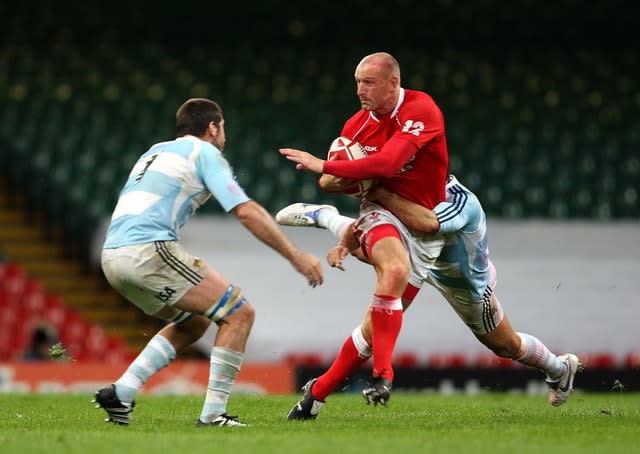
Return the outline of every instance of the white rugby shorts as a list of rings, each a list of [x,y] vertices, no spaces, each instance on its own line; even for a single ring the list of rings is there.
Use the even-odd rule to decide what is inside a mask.
[[[360,214],[355,226],[356,235],[363,245],[363,239],[370,230],[380,225],[391,224],[398,230],[402,241],[410,257],[411,269],[409,277],[409,283],[417,288],[421,288],[440,253],[445,243],[445,238],[441,235],[428,234],[409,229],[389,211],[374,203],[367,203],[361,207]]]
[[[465,324],[470,328],[473,333],[480,334],[485,334],[491,332],[499,325],[503,318],[503,310],[501,305],[495,294],[495,289],[497,282],[495,265],[489,260],[489,282],[485,291],[482,299],[479,301],[472,296],[472,292],[468,289],[456,288],[446,285],[430,275],[426,281],[441,293]]]
[[[157,241],[150,243],[146,243],[110,249],[103,249],[101,260],[103,271],[108,282],[121,294],[147,314],[153,315],[166,305],[172,305],[181,299],[188,290],[196,286],[204,277],[207,266],[200,258],[192,256],[177,241]]]

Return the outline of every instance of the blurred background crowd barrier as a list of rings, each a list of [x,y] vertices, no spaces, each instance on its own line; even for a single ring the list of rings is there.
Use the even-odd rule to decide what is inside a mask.
[[[144,318],[109,289],[92,259],[119,190],[136,158],[151,144],[174,137],[175,109],[188,97],[209,97],[221,103],[226,117],[227,144],[225,151],[246,191],[273,213],[295,200],[334,204],[347,213],[357,211],[357,201],[321,193],[313,176],[298,172],[276,152],[280,146],[295,146],[323,156],[345,119],[358,108],[353,75],[356,63],[367,53],[384,50],[399,58],[404,87],[428,91],[444,111],[450,155],[450,170],[479,196],[491,221],[565,223],[564,235],[571,235],[571,224],[637,226],[640,211],[640,52],[631,37],[639,7],[625,2],[578,2],[562,0],[540,7],[533,1],[399,1],[374,4],[362,0],[289,2],[274,0],[258,6],[185,2],[153,9],[134,2],[86,2],[5,2],[1,3],[0,56],[0,250],[5,262],[1,301],[4,328],[0,359],[13,359],[26,349],[33,324],[25,314],[65,313],[49,320],[60,339],[71,339],[67,327],[83,322],[80,338],[94,342],[67,342],[75,357],[124,358],[143,344],[159,325]],[[204,215],[221,215],[220,207],[212,201],[202,209]],[[615,232],[601,239],[616,243]],[[34,297],[35,287],[41,287],[41,298]]]

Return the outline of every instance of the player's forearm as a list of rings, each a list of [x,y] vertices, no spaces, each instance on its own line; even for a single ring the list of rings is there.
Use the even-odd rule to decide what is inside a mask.
[[[242,225],[254,235],[259,240],[279,253],[290,261],[294,260],[296,255],[302,253],[286,236],[275,222],[272,217],[261,205],[254,201],[249,201],[234,208],[233,213]]]
[[[430,233],[434,233],[438,231],[440,226],[439,222],[434,211],[410,201],[390,191],[382,186],[378,186],[373,191],[368,194],[367,198],[371,200],[376,200],[395,215],[402,222],[408,227],[415,230]]]
[[[335,176],[327,174],[322,174],[318,181],[319,186],[323,191],[330,192],[340,192],[347,188],[355,183],[355,181],[350,179]]]

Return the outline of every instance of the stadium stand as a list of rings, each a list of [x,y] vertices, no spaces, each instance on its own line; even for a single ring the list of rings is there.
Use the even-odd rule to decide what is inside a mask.
[[[217,12],[225,17],[203,30],[192,30],[190,1],[175,7],[144,9],[128,3],[87,1],[78,6],[37,1],[28,10],[11,1],[0,6],[4,24],[0,36],[0,173],[6,180],[8,195],[24,195],[25,212],[42,218],[49,240],[60,241],[62,251],[86,263],[89,246],[101,221],[110,213],[130,165],[149,144],[172,137],[174,110],[187,97],[211,97],[221,102],[227,121],[227,154],[247,192],[273,212],[294,200],[334,204],[337,200],[322,193],[311,178],[292,169],[275,151],[281,146],[297,146],[323,155],[347,114],[357,109],[352,80],[354,63],[368,51],[383,49],[393,52],[402,63],[404,86],[429,91],[443,109],[447,124],[452,172],[477,192],[490,216],[509,218],[623,220],[640,218],[640,85],[640,56],[625,34],[636,7],[608,1],[577,12],[575,1],[561,0],[540,10],[527,0],[470,2],[461,7],[459,2],[400,2],[394,11],[359,1],[339,2],[340,20],[320,12],[333,10],[330,2],[309,1],[304,6],[278,0],[261,6],[218,5]],[[394,26],[379,37],[353,29],[362,26],[372,28],[391,19]],[[356,210],[357,201],[344,199],[337,202],[342,211]],[[262,20],[261,14],[272,8],[282,13],[271,22]],[[615,46],[607,47],[597,32],[606,33]],[[212,202],[202,211],[212,213],[221,209]],[[608,29],[599,22],[605,16],[612,22]],[[157,30],[170,30],[171,41]],[[73,304],[74,296],[66,296],[64,304]],[[360,17],[359,25],[343,18]]]
[[[145,332],[153,332],[158,326],[132,309],[106,283],[102,277],[71,257],[66,256],[62,233],[50,226],[40,212],[29,209],[24,197],[18,192],[8,192],[5,180],[0,178],[0,244],[5,254],[0,263],[0,304],[2,308],[3,326],[12,340],[5,346],[4,359],[15,355],[23,345],[34,323],[42,319],[60,330],[61,339],[71,341],[62,325],[71,326],[70,321],[76,321],[75,325],[83,327],[93,324],[102,328],[108,342],[113,338],[125,343],[127,348],[137,348],[146,341]],[[74,359],[83,359],[84,347],[73,346]],[[101,351],[95,358],[100,358],[106,353]],[[84,337],[88,344],[93,337]],[[94,331],[95,336],[101,333]]]
[[[49,326],[56,332],[66,351],[66,356],[77,361],[88,360],[106,362],[120,362],[132,355],[121,337],[107,335],[100,325],[88,321],[78,312],[65,305],[60,298],[47,292],[39,281],[34,279],[17,263],[0,263],[0,361],[19,360],[28,349],[33,330],[40,326]]]
[[[9,27],[0,60],[8,70],[1,82],[0,134],[7,143],[6,158],[11,179],[26,185],[34,204],[45,209],[74,242],[87,243],[97,223],[110,211],[126,172],[137,155],[149,144],[172,136],[174,109],[188,96],[209,96],[220,100],[227,112],[229,158],[238,169],[238,177],[254,197],[273,211],[291,199],[327,201],[314,182],[287,166],[275,151],[282,145],[302,146],[321,155],[339,129],[341,119],[356,107],[351,80],[355,58],[367,51],[361,43],[339,48],[340,40],[327,37],[324,48],[299,49],[306,41],[273,37],[279,52],[263,55],[265,43],[249,45],[250,37],[241,38],[232,49],[195,42],[187,48],[162,44],[155,36],[145,36],[123,48],[119,37],[108,28],[102,30],[98,46],[89,48],[82,42],[83,30],[74,23],[47,38],[48,46],[32,40],[26,48],[21,30]],[[640,214],[637,184],[640,174],[638,156],[638,54],[621,46],[614,50],[590,47],[531,48],[524,35],[521,47],[497,49],[454,47],[427,49],[400,48],[396,53],[402,63],[405,85],[430,92],[444,109],[449,135],[452,171],[478,192],[490,215],[509,218],[558,218],[603,219],[637,218]],[[443,2],[437,5],[444,21],[465,20],[455,8]],[[48,6],[49,15],[34,25],[43,40],[57,16]],[[322,25],[321,19],[306,18],[300,26],[310,33]],[[503,9],[492,25],[498,27],[518,10]],[[355,201],[341,200],[342,209],[354,209]],[[561,2],[553,8],[560,14],[571,2]],[[478,37],[488,34],[472,22]],[[216,204],[209,204],[204,211],[220,211]],[[583,19],[588,24],[598,12]],[[479,14],[489,12],[478,5]],[[519,2],[526,11],[528,2]]]

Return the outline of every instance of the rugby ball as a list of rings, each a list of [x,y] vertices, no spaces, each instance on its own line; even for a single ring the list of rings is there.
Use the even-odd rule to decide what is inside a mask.
[[[353,160],[363,158],[368,154],[364,148],[357,142],[344,137],[338,137],[332,142],[328,152],[327,159],[330,160]],[[353,185],[347,187],[339,192],[354,198],[360,198],[365,196],[373,184],[373,180],[370,179],[366,180],[354,180]]]

